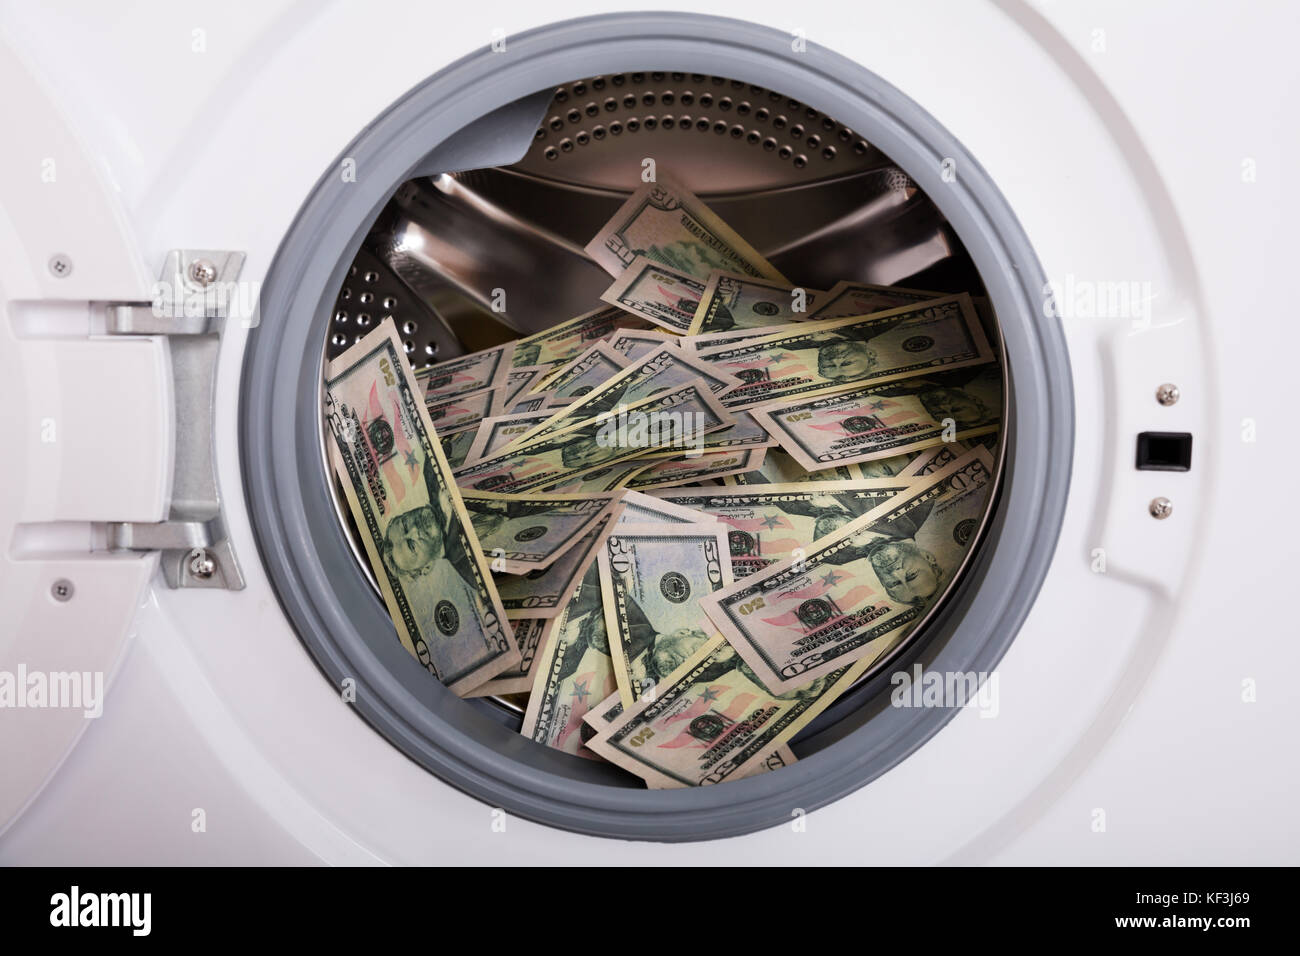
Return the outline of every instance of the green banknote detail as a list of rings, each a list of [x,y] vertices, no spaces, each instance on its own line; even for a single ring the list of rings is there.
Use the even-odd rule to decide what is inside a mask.
[[[545,393],[549,405],[566,405],[596,388],[623,369],[626,363],[624,356],[602,341],[596,343],[565,365],[558,368],[548,376],[534,382],[531,386],[531,394]]]
[[[685,334],[689,331],[705,287],[703,282],[691,275],[640,255],[629,266],[601,296],[603,300],[642,317],[673,332]]]
[[[800,323],[776,334],[700,351],[699,355],[723,371],[736,376],[744,383],[726,394],[723,403],[732,408],[746,408],[772,401],[809,398],[857,383],[875,383],[990,361],[993,355],[967,294],[943,298],[864,317]]]
[[[590,492],[601,493],[627,487],[639,475],[651,467],[651,463],[645,459],[632,459],[617,464],[565,478],[537,489],[539,493],[556,494],[584,494]]]
[[[784,401],[752,410],[753,415],[793,458],[809,471],[838,464],[864,463],[998,430],[1002,412],[1002,376],[997,362],[877,384],[871,384],[813,397]]]
[[[326,376],[326,416],[330,431],[329,452],[401,643],[436,677],[460,695],[520,662],[520,655],[466,511],[391,322],[385,322],[330,364]]]
[[[627,482],[627,488],[641,491],[674,487],[749,471],[759,466],[768,449],[740,447],[696,455],[658,459]]]
[[[909,488],[909,481],[896,479],[856,479],[845,481],[811,482],[787,485],[761,485],[751,488],[681,489],[652,492],[665,501],[712,515],[725,525],[733,575],[737,580],[763,571],[792,557]]]
[[[553,486],[558,482],[655,452],[666,455],[698,448],[706,434],[736,422],[707,389],[692,384],[668,390],[627,405],[593,419],[506,450],[490,458],[463,466],[454,472],[459,483],[469,490],[516,493]]]
[[[717,395],[738,384],[738,380],[728,375],[721,375],[697,358],[674,346],[662,346],[657,350],[628,365],[601,384],[554,414],[547,420],[514,439],[512,443],[520,444],[567,428],[615,409],[620,403],[626,405],[666,390],[700,381]]]
[[[551,418],[554,413],[550,410],[544,409],[537,411],[524,412],[486,418],[479,423],[468,452],[461,463],[473,463],[503,452],[507,447],[540,424]]]
[[[690,340],[663,330],[624,330],[611,335],[608,340],[609,347],[634,361],[665,346],[682,347],[683,343]],[[690,353],[694,354],[695,349],[689,349]]]
[[[692,335],[765,328],[809,319],[815,306],[828,294],[822,291],[793,287],[784,283],[714,271],[708,278],[695,314],[687,332]]]
[[[520,663],[499,673],[485,683],[474,688],[465,696],[476,697],[528,693],[533,685],[535,670],[547,637],[547,628],[552,620],[537,618],[517,618],[510,621],[521,656]]]
[[[525,496],[506,495],[478,492],[465,492],[462,496],[481,549],[488,558],[493,571],[514,574],[526,574],[547,568],[591,531],[602,518],[607,517],[614,506],[613,494],[568,496],[532,494]]]
[[[426,402],[476,391],[487,388],[506,386],[511,366],[512,342],[493,348],[462,356],[422,369],[415,374],[416,380],[423,390],[422,394]]]
[[[496,582],[506,614],[512,618],[553,618],[559,614],[590,561],[594,559],[593,550],[603,538],[606,529],[613,519],[613,513],[606,511],[592,529],[545,568],[525,574],[502,573],[497,575]]]
[[[700,599],[708,615],[770,690],[785,691],[894,644],[915,629],[958,574],[977,536],[992,488],[992,462],[985,450],[979,448],[931,476],[910,483],[908,490],[817,541],[801,555],[740,580],[735,586]]]
[[[726,483],[737,485],[785,484],[809,481],[850,480],[860,476],[859,472],[851,466],[836,466],[823,468],[811,473],[780,448],[770,448],[758,467],[729,477]]]
[[[439,434],[438,440],[450,468],[455,469],[463,465],[469,452],[475,437],[476,431],[472,427],[449,434]]]
[[[511,363],[516,368],[541,365],[553,367],[567,363],[596,343],[623,329],[635,329],[649,327],[646,321],[623,310],[613,307],[604,307],[562,322],[550,328],[526,337],[516,340]]]
[[[621,710],[603,705],[589,720],[599,732],[587,744],[597,754],[644,779],[651,788],[674,788],[717,784],[778,768],[783,764],[788,742],[864,673],[868,662],[840,667],[791,691],[778,694],[770,693],[725,639],[717,637],[706,644],[633,706]]]
[[[598,573],[592,553],[579,583],[568,596],[560,613],[549,625],[550,633],[535,668],[529,700],[521,729],[523,735],[543,745],[589,759],[599,759],[584,746],[584,739],[593,735],[583,721],[590,709],[617,690],[605,626]]]
[[[486,388],[473,392],[430,400],[426,400],[426,410],[430,420],[440,434],[447,434],[475,426],[482,419],[492,414],[494,403],[498,401],[502,390],[498,388]]]
[[[945,293],[841,281],[818,299],[815,309],[806,318],[817,320],[866,315],[872,313],[896,308],[917,302],[945,297]]]
[[[586,247],[587,254],[613,276],[618,276],[640,255],[702,280],[715,270],[785,281],[782,275],[701,201],[680,183],[660,172],[656,182],[645,183],[635,191]]]
[[[622,700],[628,706],[712,637],[715,633],[699,606],[699,598],[725,586],[731,582],[725,531],[715,522],[701,525],[660,524],[640,525],[616,525],[603,543],[598,558],[601,589],[616,678]]]

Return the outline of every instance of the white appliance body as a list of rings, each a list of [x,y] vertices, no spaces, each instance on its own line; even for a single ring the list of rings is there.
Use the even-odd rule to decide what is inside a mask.
[[[1053,283],[1074,371],[1076,436],[1069,504],[1051,570],[1029,617],[999,667],[996,717],[970,706],[914,754],[863,789],[789,824],[714,844],[637,844],[577,835],[512,817],[452,788],[405,757],[341,702],[287,622],[260,562],[242,491],[237,402],[247,329],[233,322],[223,336],[215,390],[215,451],[227,525],[247,583],[243,590],[167,588],[154,553],[92,551],[92,522],[162,520],[168,503],[169,376],[149,338],[97,335],[105,302],[144,301],[170,249],[239,250],[247,255],[241,281],[258,282],[310,190],[362,128],[413,85],[465,55],[554,20],[609,11],[611,4],[383,4],[86,5],[77,14],[15,5],[0,15],[6,144],[0,151],[0,437],[9,451],[0,499],[0,668],[105,673],[102,716],[47,709],[0,710],[0,863],[636,863],[728,862],[1296,863],[1296,692],[1284,676],[1300,665],[1300,641],[1286,605],[1300,552],[1286,479],[1300,462],[1288,425],[1300,333],[1279,287],[1294,271],[1283,228],[1300,207],[1284,158],[1297,153],[1296,11],[1280,3],[1214,10],[1179,4],[790,4],[753,0],[747,18],[846,55],[905,92],[961,140],[1003,191]],[[1134,436],[1144,430],[1193,433],[1193,467],[1186,473],[1134,470]],[[1095,304],[1120,285],[1139,292],[1123,315]],[[1181,401],[1166,408],[1154,396],[1164,382],[1179,386]],[[1147,512],[1157,496],[1174,504],[1165,521]],[[690,11],[732,16],[733,9],[707,2]],[[69,601],[52,595],[57,581],[73,584]]]

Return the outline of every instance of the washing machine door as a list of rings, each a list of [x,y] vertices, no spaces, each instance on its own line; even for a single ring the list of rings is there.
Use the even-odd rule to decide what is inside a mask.
[[[108,303],[149,302],[152,284],[127,219],[100,165],[86,152],[45,87],[12,47],[0,46],[0,84],[6,91],[6,125],[24,134],[12,137],[0,157],[0,175],[11,184],[0,207],[0,377],[4,394],[0,438],[8,452],[0,480],[0,601],[6,619],[0,631],[0,692],[5,711],[0,724],[0,757],[6,768],[0,792],[0,826],[13,819],[32,800],[101,711],[107,689],[123,655],[133,617],[158,560],[155,552],[102,550],[109,523],[146,530],[166,520],[172,485],[173,428],[171,364],[164,340],[149,335],[109,335]]]

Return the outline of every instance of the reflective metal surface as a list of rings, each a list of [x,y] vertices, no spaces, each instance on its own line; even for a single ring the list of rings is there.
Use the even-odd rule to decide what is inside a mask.
[[[170,501],[166,520],[154,523],[109,523],[105,530],[108,549],[159,551],[164,580],[170,588],[221,588],[241,591],[246,582],[227,532],[214,455],[215,387],[220,340],[227,322],[237,316],[247,321],[237,281],[246,259],[241,251],[173,250],[166,256],[154,302],[116,304],[107,309],[106,330],[111,335],[165,336],[172,384],[174,433]],[[203,552],[203,561],[196,565],[189,558],[196,549]]]
[[[825,288],[842,279],[978,292],[982,287],[968,257],[935,206],[889,158],[841,123],[774,91],[720,77],[675,73],[633,73],[583,79],[556,89],[527,154],[510,166],[422,177],[401,185],[357,255],[353,278],[374,275],[401,314],[356,300],[366,288],[352,280],[341,291],[326,357],[337,355],[362,332],[359,321],[394,314],[416,368],[535,331],[593,308],[610,280],[581,250],[639,183],[644,159],[679,178],[794,282]]]

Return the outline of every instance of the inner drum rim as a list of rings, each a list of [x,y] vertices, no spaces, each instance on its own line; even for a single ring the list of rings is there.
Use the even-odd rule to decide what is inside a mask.
[[[320,354],[337,290],[370,224],[394,190],[435,146],[479,117],[514,100],[580,77],[641,70],[714,73],[779,90],[847,124],[885,152],[931,196],[961,238],[983,279],[1002,326],[1010,382],[1002,493],[981,547],[920,646],[897,663],[953,672],[992,672],[1022,623],[1047,571],[1064,515],[1073,446],[1074,412],[1069,362],[1061,327],[1036,308],[1046,279],[1026,236],[991,179],[957,141],[920,107],[860,65],[811,43],[797,55],[784,33],[741,21],[690,14],[619,14],[570,20],[509,38],[507,52],[478,51],[441,71],[409,92],[360,133],[319,180],[278,250],[261,293],[260,323],[250,334],[241,384],[240,435],[247,502],[264,565],[285,611],[319,666],[334,684],[355,680],[355,709],[390,742],[448,783],[510,813],[575,832],[632,839],[680,841],[730,837],[782,823],[857,790],[916,750],[956,713],[956,709],[888,707],[884,673],[830,708],[843,717],[808,743],[818,749],[789,768],[716,787],[654,791],[615,785],[610,769],[540,747],[502,724],[500,714],[456,697],[432,680],[396,641],[365,639],[392,630],[386,612],[358,567],[335,515],[320,451]],[[345,156],[363,173],[346,184],[336,172]],[[957,179],[947,183],[941,175],[945,163],[955,164]]]

